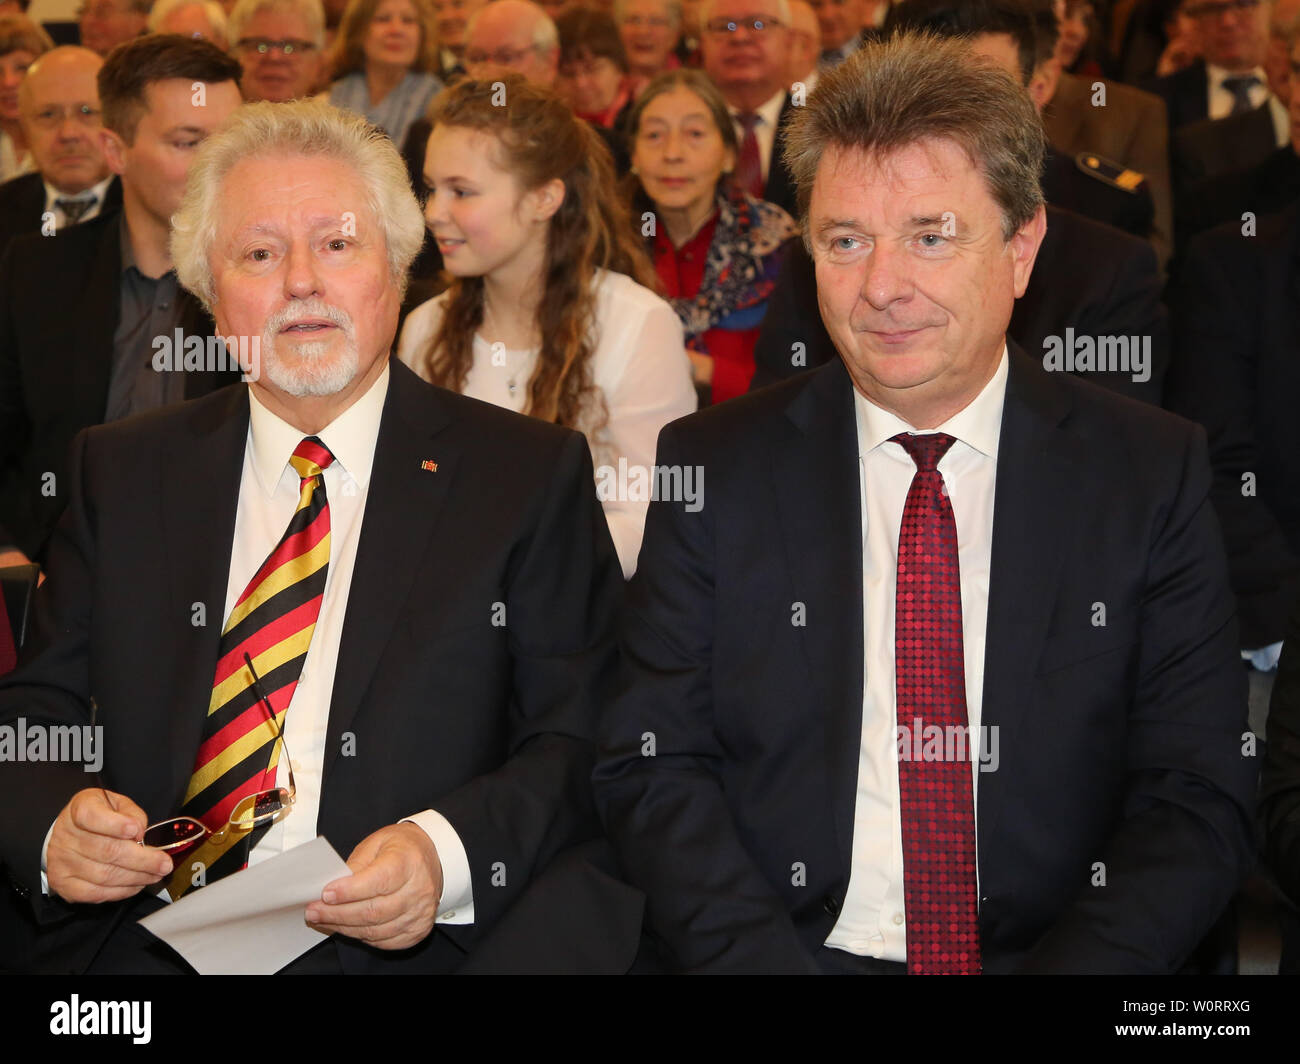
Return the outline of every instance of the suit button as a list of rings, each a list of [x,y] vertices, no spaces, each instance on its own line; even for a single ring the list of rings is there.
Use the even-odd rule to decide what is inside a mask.
[[[841,909],[840,902],[832,895],[827,895],[824,900],[823,906],[826,913],[833,917],[837,917],[840,913]]]

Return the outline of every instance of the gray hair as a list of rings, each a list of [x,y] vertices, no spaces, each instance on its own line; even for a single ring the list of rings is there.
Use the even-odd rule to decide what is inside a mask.
[[[223,7],[214,0],[156,0],[150,12],[146,27],[150,33],[162,32],[159,28],[166,17],[175,11],[192,6],[201,8],[220,47],[226,45],[227,31],[227,19]]]
[[[248,22],[264,11],[275,11],[296,14],[304,21],[310,41],[320,50],[325,45],[325,14],[321,0],[238,0],[228,18],[230,42],[233,47],[243,36]]]
[[[681,0],[659,0],[676,27],[681,27],[683,18],[683,6]],[[625,17],[627,0],[614,0],[613,13],[615,21],[621,25]]]
[[[243,159],[278,155],[324,157],[351,165],[366,191],[365,203],[384,232],[390,276],[404,296],[410,266],[422,246],[425,233],[423,214],[411,188],[403,161],[389,138],[358,115],[312,99],[286,103],[258,102],[242,106],[224,129],[203,141],[191,168],[181,206],[172,219],[171,254],[180,283],[197,296],[210,312],[216,300],[210,257],[217,237],[222,183],[234,166]]]
[[[804,107],[797,109],[786,135],[784,157],[796,183],[805,239],[809,240],[807,214],[812,186],[823,155],[829,147],[887,155],[928,140],[948,140],[959,146],[982,174],[989,191],[1001,210],[1003,239],[1008,240],[1033,217],[1044,201],[1039,179],[1046,145],[1042,124],[1028,92],[1007,73],[976,57],[965,39],[940,37],[932,33],[905,33],[881,42],[868,42],[847,60],[823,76]]]

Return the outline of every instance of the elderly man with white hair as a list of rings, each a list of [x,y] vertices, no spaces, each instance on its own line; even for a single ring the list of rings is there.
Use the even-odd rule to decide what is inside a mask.
[[[134,937],[133,922],[178,897],[323,835],[347,860],[349,874],[328,883],[303,916],[323,937],[307,954],[283,957],[289,972],[448,972],[462,967],[573,970],[596,968],[609,932],[584,916],[589,899],[568,871],[538,878],[558,852],[596,832],[589,789],[595,710],[601,704],[622,580],[582,435],[433,388],[390,357],[407,270],[423,239],[423,219],[395,148],[364,120],[315,101],[249,104],[199,151],[173,230],[178,276],[209,308],[248,383],[156,415],[85,433],[74,442],[68,518],[53,541],[32,652],[0,688],[0,720],[89,721],[92,704],[103,729],[103,790],[75,766],[29,762],[0,774],[0,857],[15,877],[34,887],[42,837],[51,823],[45,863],[50,898],[32,890],[38,907],[80,902],[85,916],[63,934],[63,969],[115,972],[184,970]],[[529,955],[508,948],[520,919],[502,916],[526,895]],[[621,928],[634,943],[640,907],[629,905]],[[539,906],[531,886],[553,884],[560,882]]]
[[[310,96],[321,82],[325,36],[325,13],[320,0],[239,0],[230,14],[229,26],[232,51],[243,67],[241,87],[245,100],[282,102]]]
[[[222,49],[228,48],[227,18],[224,8],[214,0],[156,0],[148,19],[147,28],[150,33],[172,33],[209,40]]]

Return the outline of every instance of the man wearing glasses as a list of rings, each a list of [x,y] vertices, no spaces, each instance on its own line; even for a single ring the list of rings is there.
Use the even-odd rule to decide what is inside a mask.
[[[103,61],[91,50],[75,46],[61,46],[41,56],[29,69],[19,91],[20,117],[38,172],[20,176],[0,186],[0,252],[18,235],[42,232],[48,235],[121,208],[121,184],[110,172],[100,144],[101,117],[96,75]]]
[[[229,26],[233,54],[244,68],[240,86],[245,101],[285,102],[311,95],[321,82],[325,16],[320,0],[239,0],[230,15]]]
[[[540,6],[527,0],[494,0],[470,19],[463,60],[467,72],[471,78],[491,79],[505,73],[518,73],[532,82],[550,88],[558,75],[559,52],[558,33],[552,20]]]
[[[1268,43],[1271,0],[1185,0],[1182,11],[1195,21],[1201,43],[1202,57],[1178,72],[1153,80],[1145,87],[1165,99],[1168,111],[1168,124],[1171,132],[1190,123],[1247,112],[1264,104],[1269,95],[1263,62]]]
[[[773,202],[793,215],[797,212],[794,187],[781,155],[782,131],[796,107],[785,87],[789,57],[789,30],[792,20],[787,0],[714,0],[703,7],[703,68],[721,91],[733,116],[740,150],[734,177],[754,197]]]

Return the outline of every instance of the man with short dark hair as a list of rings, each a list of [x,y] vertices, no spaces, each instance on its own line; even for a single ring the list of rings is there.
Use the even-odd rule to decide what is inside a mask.
[[[116,49],[98,73],[104,157],[123,185],[123,211],[78,226],[53,241],[35,234],[13,241],[0,265],[0,560],[41,559],[51,530],[68,498],[66,450],[80,429],[200,395],[239,376],[207,367],[184,370],[182,361],[157,358],[176,347],[176,334],[210,336],[213,324],[199,305],[178,286],[169,253],[170,218],[179,205],[194,148],[239,107],[239,64],[209,42],[173,36],[145,37]]]
[[[868,973],[1175,972],[1219,916],[1253,859],[1254,757],[1244,755],[1245,695],[1222,545],[1206,496],[1210,480],[1204,432],[1186,421],[1045,368],[1005,338],[1013,303],[1026,286],[1046,225],[1037,177],[1044,137],[1023,88],[957,40],[906,36],[872,45],[824,76],[786,138],[824,319],[841,357],[817,372],[675,422],[660,434],[658,467],[705,469],[711,491],[700,513],[662,496],[651,504],[641,556],[624,608],[621,691],[605,717],[595,780],[599,807],[630,881],[647,893],[648,932],[667,966],[691,971]]]

